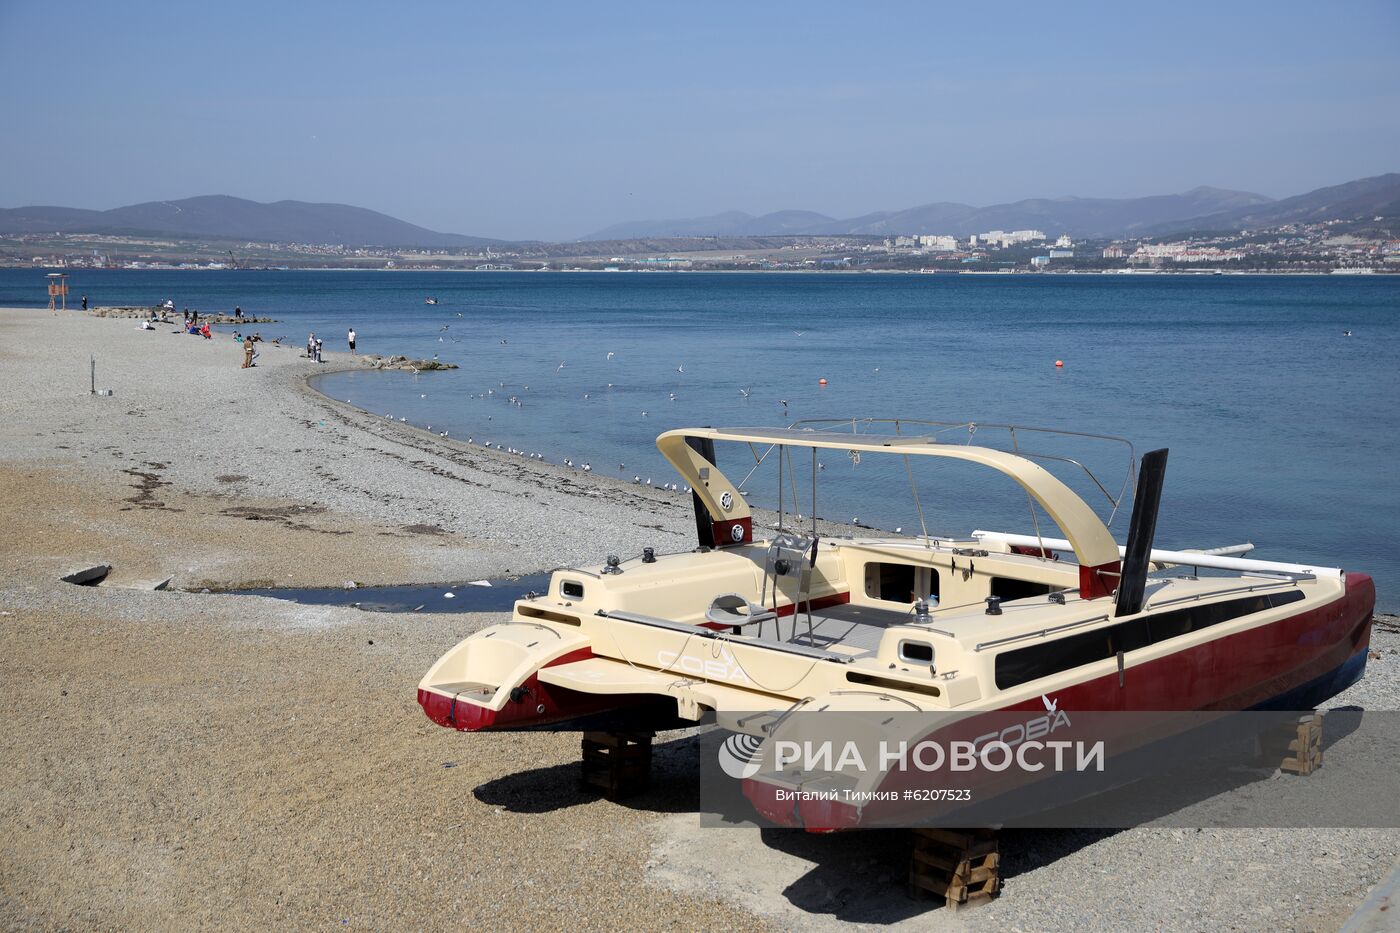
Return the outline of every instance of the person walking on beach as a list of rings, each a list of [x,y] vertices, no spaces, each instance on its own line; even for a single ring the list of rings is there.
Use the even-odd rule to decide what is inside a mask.
[[[88,311],[88,297],[85,295],[83,295],[81,301],[81,306],[83,311]]]
[[[250,338],[243,339],[243,346],[244,358],[242,368],[252,368],[254,364],[255,346],[254,341]]]
[[[234,316],[236,320],[241,321],[242,317],[242,312],[240,306],[236,306],[234,310]]]
[[[354,354],[356,350],[356,340],[357,336],[355,331],[352,326],[348,331],[347,341],[348,340],[349,351]]]
[[[318,338],[314,342],[314,361],[318,363],[323,363],[322,354],[322,340]]]
[[[314,358],[314,350],[316,339],[314,332],[310,332],[308,336],[306,347],[307,355],[308,358]]]

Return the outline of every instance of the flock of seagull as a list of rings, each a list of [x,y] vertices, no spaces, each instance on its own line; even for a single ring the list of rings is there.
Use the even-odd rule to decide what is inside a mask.
[[[480,445],[484,448],[541,462],[548,462],[545,455],[538,451],[529,451],[484,440]],[[498,382],[497,386],[482,393],[468,395],[468,398],[485,400],[497,397],[497,388],[510,406],[525,408],[521,394],[505,394],[508,387],[505,382]],[[690,486],[676,483],[653,484],[653,479],[634,473],[631,478],[634,485],[656,488],[670,492],[688,493],[692,491]],[[585,473],[593,473],[592,464],[586,461],[579,463],[569,456],[561,461],[565,468]],[[450,333],[451,327],[449,323],[441,326],[437,331],[439,343],[450,340],[456,344],[464,338]],[[780,407],[785,418],[789,415],[789,400],[776,398],[775,403]],[[740,387],[737,392],[747,401],[752,395],[752,387]],[[429,424],[426,429],[442,438],[449,438],[448,430],[435,431]],[[568,360],[560,360],[554,370],[556,375],[565,369]],[[407,417],[396,417],[386,413],[384,417],[389,420],[407,423]],[[618,473],[625,478],[627,464],[619,462]],[[669,402],[676,402],[678,397],[675,391],[668,391],[667,396]],[[687,374],[684,364],[675,366],[675,372],[680,375]],[[612,362],[616,355],[616,351],[607,351],[605,359]],[[647,409],[641,409],[638,417],[647,418],[652,413]],[[803,337],[807,331],[792,330],[794,336]],[[474,436],[468,436],[465,443],[476,444]],[[521,385],[520,393],[529,392],[529,385]],[[592,392],[582,394],[583,400],[591,400]],[[508,339],[503,337],[499,340],[500,345],[508,345]],[[608,382],[605,387],[612,390],[616,384]],[[420,399],[427,399],[427,393],[420,393]],[[493,421],[493,416],[487,415],[487,421]],[[819,464],[819,469],[825,470],[825,464]],[[459,311],[456,316],[460,319],[464,315]],[[877,366],[873,372],[880,372]]]

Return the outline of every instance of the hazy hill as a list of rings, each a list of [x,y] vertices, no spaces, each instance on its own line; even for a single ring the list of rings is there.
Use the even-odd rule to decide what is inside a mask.
[[[494,240],[431,231],[372,210],[340,204],[285,201],[265,203],[216,194],[173,201],[150,202],[102,211],[40,206],[0,209],[0,233],[69,233],[147,235],[197,239],[215,239],[338,244],[353,246],[421,247],[451,248],[498,242]]]
[[[1400,173],[1388,173],[1323,188],[1263,205],[1249,206],[1212,215],[1160,226],[1147,232],[1163,234],[1191,230],[1236,230],[1280,225],[1290,223],[1313,223],[1330,220],[1368,221],[1375,217],[1400,218]]]
[[[1271,199],[1257,194],[1201,186],[1185,193],[1125,199],[1079,198],[1033,199],[981,208],[954,202],[942,202],[891,212],[881,212],[840,220],[805,211],[787,211],[756,217],[736,211],[709,217],[621,223],[585,238],[590,240],[648,236],[851,234],[874,235],[915,234],[949,234],[961,236],[997,229],[1009,230],[1032,228],[1051,234],[1067,233],[1082,237],[1108,237],[1128,235],[1162,223],[1269,204]]]
[[[604,240],[622,240],[703,236],[726,236],[798,235],[812,232],[815,227],[836,223],[832,217],[809,211],[788,210],[776,212],[758,217],[739,211],[731,211],[705,217],[662,220],[631,221],[613,225],[582,238],[589,241]]]

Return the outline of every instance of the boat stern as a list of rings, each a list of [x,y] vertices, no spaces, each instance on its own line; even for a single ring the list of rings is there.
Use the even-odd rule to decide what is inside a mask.
[[[430,720],[439,725],[463,731],[536,727],[594,711],[597,698],[584,698],[540,682],[538,675],[541,669],[590,658],[593,652],[582,634],[561,632],[547,625],[524,622],[509,622],[488,627],[457,644],[431,667],[418,686],[417,700]]]

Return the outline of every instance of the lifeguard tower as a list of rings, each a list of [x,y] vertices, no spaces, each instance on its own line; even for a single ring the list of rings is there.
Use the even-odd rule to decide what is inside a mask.
[[[48,284],[49,310],[66,310],[66,300],[68,292],[67,274],[55,273],[47,274]]]

